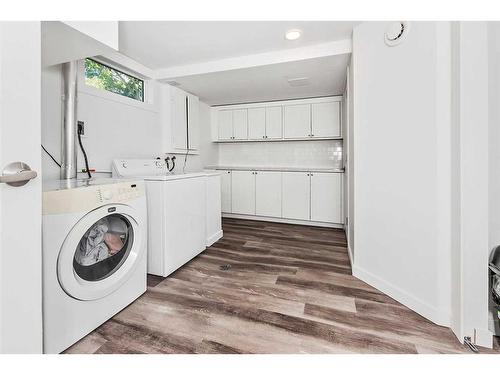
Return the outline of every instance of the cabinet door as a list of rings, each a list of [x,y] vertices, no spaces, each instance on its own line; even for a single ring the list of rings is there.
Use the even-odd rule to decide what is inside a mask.
[[[284,138],[310,138],[311,130],[311,108],[310,104],[303,104],[299,105],[288,105],[284,106]]]
[[[266,131],[266,108],[248,108],[248,139],[260,140],[265,139]]]
[[[247,109],[239,109],[237,110],[233,110],[233,139],[248,139],[248,116]]]
[[[199,98],[193,95],[188,95],[188,148],[191,150],[197,150],[199,145]]]
[[[232,139],[233,133],[233,110],[220,110],[217,115],[218,121],[218,140],[228,140]]]
[[[255,172],[251,171],[232,171],[231,173],[232,177],[231,202],[232,213],[238,214],[255,215]]]
[[[342,179],[343,177],[341,173],[311,173],[311,220],[332,223],[343,223],[342,214]]]
[[[173,148],[179,150],[183,150],[187,149],[187,126],[186,103],[187,97],[185,93],[181,90],[173,88],[171,92],[172,94],[171,99],[172,107],[171,105],[172,113],[172,140]]]
[[[225,213],[231,213],[231,171],[223,170],[221,173],[221,211]]]
[[[267,107],[265,115],[266,119],[266,138],[271,139],[281,139],[283,135],[282,134],[283,123],[282,118],[282,109],[281,105],[276,107]]]
[[[257,171],[255,177],[256,214],[256,215],[274,217],[281,217],[282,190],[281,181],[281,172]]]
[[[302,172],[282,172],[282,214],[283,218],[303,220],[310,220],[310,178],[308,173]]]
[[[340,102],[334,101],[335,102],[316,103],[312,104],[312,137],[340,137]]]

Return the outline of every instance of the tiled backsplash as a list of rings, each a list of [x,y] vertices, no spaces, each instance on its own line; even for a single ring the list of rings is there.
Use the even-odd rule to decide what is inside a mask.
[[[327,141],[301,141],[279,142],[253,142],[231,143],[219,143],[219,165],[230,166],[254,166],[283,167],[314,167],[343,168],[342,161],[343,140],[331,140]]]

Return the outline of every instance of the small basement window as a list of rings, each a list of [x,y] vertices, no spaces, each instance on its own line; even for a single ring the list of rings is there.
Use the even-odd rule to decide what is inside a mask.
[[[85,61],[85,84],[95,88],[104,90],[133,99],[144,102],[144,81],[106,65],[88,58]]]

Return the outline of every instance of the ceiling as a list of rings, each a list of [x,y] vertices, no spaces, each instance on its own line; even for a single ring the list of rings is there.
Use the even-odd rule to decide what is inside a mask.
[[[301,98],[334,95],[341,95],[345,87],[346,71],[349,55],[345,54],[256,67],[180,77],[175,79],[183,90],[196,94],[204,102],[210,105],[217,105]],[[288,78],[302,78],[308,77],[308,85],[292,87],[288,82]]]
[[[351,38],[352,28],[360,22],[342,21],[119,21],[119,40],[120,52],[152,69],[165,68],[273,51],[308,46],[321,43]],[[298,40],[290,41],[284,38],[285,31],[299,28],[302,32],[302,36]]]

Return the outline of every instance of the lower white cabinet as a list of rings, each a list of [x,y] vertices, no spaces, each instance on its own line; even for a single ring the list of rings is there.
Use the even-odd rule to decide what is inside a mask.
[[[232,194],[231,189],[232,191],[231,184],[231,174],[232,172],[228,170],[223,170],[225,171],[221,171],[221,211],[225,213],[231,213],[232,209],[231,208],[231,198]]]
[[[232,186],[231,191],[231,212],[237,214],[255,215],[255,171],[231,171],[231,182]]]
[[[282,172],[282,217],[287,219],[308,220],[310,219],[310,178],[309,173],[303,172]]]
[[[342,173],[308,172],[262,171],[221,170],[221,204],[222,212],[228,214],[251,215],[270,218],[277,218],[324,223],[343,224],[343,177]]]
[[[262,171],[256,171],[255,178],[255,214],[260,216],[277,217],[281,217],[282,205],[282,172]]]
[[[341,223],[343,222],[342,213],[343,213],[342,206],[342,174],[338,173],[310,173],[311,185],[311,220],[315,221],[326,222]]]

